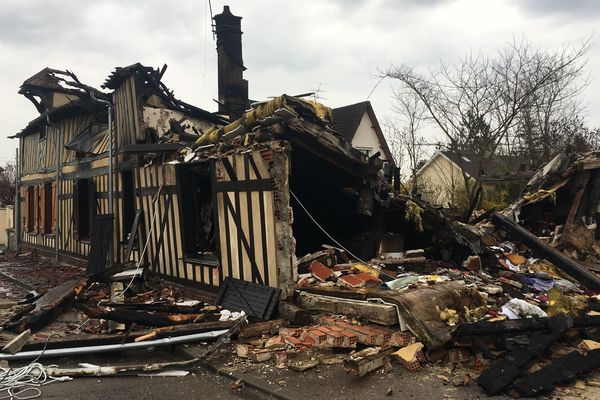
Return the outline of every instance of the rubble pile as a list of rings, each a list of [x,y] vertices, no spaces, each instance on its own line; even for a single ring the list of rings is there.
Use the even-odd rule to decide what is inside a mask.
[[[575,219],[578,207],[591,208],[585,204],[559,204],[565,212],[547,212],[544,200],[557,206],[556,199],[571,198],[575,203],[592,199],[597,183],[589,187],[571,184],[571,180],[581,180],[581,171],[592,170],[591,175],[599,183],[598,176],[589,164],[597,161],[596,153],[577,157],[573,167],[573,156],[559,167],[556,159],[543,169],[547,175],[535,175],[521,200],[502,213],[491,214],[473,226],[454,225],[470,233],[468,247],[479,250],[459,261],[430,259],[428,249],[386,249],[368,262],[355,260],[343,249],[324,246],[324,250],[298,258],[298,273],[293,302],[298,308],[311,313],[312,323],[293,329],[281,328],[276,336],[269,334],[238,344],[237,355],[257,362],[273,360],[277,366],[303,370],[317,366],[324,355],[335,349],[337,362],[342,363],[348,373],[361,376],[376,369],[389,367],[389,361],[396,361],[408,371],[418,371],[423,365],[448,363],[455,372],[458,365],[464,370],[459,381],[466,385],[478,375],[477,383],[489,394],[509,393],[521,396],[545,394],[590,372],[599,366],[600,326],[600,282],[592,262],[596,258],[595,219],[583,215]],[[546,220],[527,217],[523,223],[529,230],[507,219],[506,215],[519,215],[523,217],[536,214]],[[577,191],[575,197],[561,192],[560,188]],[[299,357],[304,360],[299,368],[297,361]],[[553,184],[559,175],[560,185]],[[550,189],[542,189],[546,185],[555,185]],[[565,236],[566,232],[580,232]]]
[[[551,393],[559,385],[567,385],[600,367],[600,277],[595,273],[596,220],[586,215],[560,202],[569,196],[586,209],[596,193],[596,170],[584,168],[593,156],[577,158],[578,166],[545,168],[546,176],[536,176],[520,200],[502,213],[490,213],[473,225],[454,223],[416,199],[402,199],[404,215],[416,231],[433,238],[431,221],[435,221],[437,238],[455,235],[455,241],[441,253],[434,240],[424,241],[428,246],[410,249],[401,233],[380,235],[376,255],[363,261],[345,248],[326,245],[297,259],[293,287],[284,298],[281,289],[227,277],[217,296],[211,298],[187,288],[146,274],[141,269],[112,271],[91,276],[66,268],[60,282],[3,309],[2,338],[7,342],[0,358],[10,360],[62,355],[64,351],[97,351],[101,345],[132,347],[219,339],[206,349],[205,357],[230,338],[236,338],[233,348],[238,363],[263,363],[300,372],[322,365],[337,365],[352,376],[362,377],[376,370],[416,372],[436,366],[450,372],[439,376],[444,382],[459,386],[475,381],[489,395],[508,393],[519,397]],[[580,183],[581,171],[590,171],[589,187]],[[567,211],[547,214],[548,202]],[[70,371],[71,375],[104,373],[97,370]],[[584,232],[585,240],[577,241],[573,232]],[[570,196],[562,191],[574,190],[581,195]],[[17,280],[19,272],[3,278]],[[53,370],[58,377],[66,371]],[[570,178],[580,182],[570,186]],[[165,368],[161,365],[142,368]]]

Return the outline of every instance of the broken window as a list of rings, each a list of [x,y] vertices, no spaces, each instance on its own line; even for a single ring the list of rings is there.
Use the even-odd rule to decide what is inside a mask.
[[[90,240],[94,218],[97,214],[95,200],[95,192],[93,180],[89,178],[77,180],[74,184],[74,202],[75,206],[74,212],[76,217],[75,230],[75,234],[78,240]]]
[[[211,261],[216,259],[215,252],[216,248],[215,241],[215,232],[212,202],[211,171],[209,162],[201,164],[181,166],[178,170],[179,187],[181,188],[181,210],[183,217],[181,221],[182,225],[184,242],[184,252],[187,257]]]

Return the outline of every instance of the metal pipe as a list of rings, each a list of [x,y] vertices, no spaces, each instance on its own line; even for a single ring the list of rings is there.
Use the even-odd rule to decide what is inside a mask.
[[[157,346],[164,346],[214,339],[228,332],[228,328],[223,330],[219,330],[188,335],[184,336],[172,337],[138,342],[93,346],[88,346],[68,348],[30,351],[19,352],[14,354],[0,353],[0,360],[17,360],[50,357],[61,357],[82,354],[94,354],[108,352],[129,350],[140,349]]]
[[[55,201],[54,208],[56,221],[55,224],[55,262],[58,266],[60,259],[60,227],[59,223],[60,219],[59,214],[59,191],[60,183],[61,161],[61,157],[60,153],[62,137],[62,130],[57,128],[57,126],[53,123],[50,120],[49,114],[46,114],[46,120],[48,125],[54,128],[56,135],[57,135],[55,148],[56,156],[55,196]]]
[[[15,173],[15,200],[13,218],[13,222],[15,237],[15,250],[18,255],[19,250],[20,228],[20,175],[19,152],[19,146],[16,150]]]
[[[114,150],[113,145],[113,126],[112,121],[113,107],[112,103],[106,100],[96,98],[94,92],[90,90],[90,98],[94,101],[101,103],[107,106],[108,112],[109,141],[109,152],[108,179],[108,213],[113,215],[113,232],[114,230],[114,214],[113,199],[114,195],[113,190],[113,154]],[[109,268],[113,267],[114,253],[114,234],[113,234],[110,241],[109,264]]]

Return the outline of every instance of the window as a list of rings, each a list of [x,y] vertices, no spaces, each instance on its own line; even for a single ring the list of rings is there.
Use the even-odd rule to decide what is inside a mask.
[[[54,232],[55,226],[55,189],[54,191],[55,186],[54,183],[47,183],[43,185],[43,189],[40,198],[41,219],[40,226],[40,232],[46,234],[50,234]]]
[[[25,196],[24,225],[24,232],[50,234],[54,232],[55,228],[55,186],[53,182],[49,182],[41,185],[29,186],[25,188]]]
[[[371,154],[371,148],[357,148],[357,150],[361,152],[361,153],[367,157],[369,157]]]
[[[30,186],[25,188],[25,197],[24,230],[27,232],[34,232],[35,228],[35,207],[37,202],[35,198],[35,186]]]
[[[178,183],[181,190],[181,212],[186,217],[182,219],[184,246],[184,252],[187,257],[197,258],[206,261],[214,261],[216,249],[214,219],[212,205],[211,171],[209,162],[195,165],[180,166],[178,170]]]
[[[75,205],[74,210],[76,221],[74,228],[76,238],[79,240],[89,240],[92,232],[93,221],[97,213],[96,207],[94,183],[92,179],[80,179],[75,182],[74,193]]]

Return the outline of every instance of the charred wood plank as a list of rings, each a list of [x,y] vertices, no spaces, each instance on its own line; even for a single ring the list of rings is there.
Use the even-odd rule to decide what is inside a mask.
[[[290,303],[284,302],[280,302],[278,308],[278,313],[280,317],[284,318],[290,322],[295,325],[308,325],[312,323],[312,317],[310,313],[306,311],[301,309],[295,305]]]
[[[556,385],[567,383],[577,377],[585,374],[595,369],[600,368],[600,349],[589,351],[586,356],[576,351],[563,356],[551,364],[535,372],[516,383],[514,386],[518,394],[525,397],[531,397],[551,392]]]
[[[81,291],[87,283],[87,278],[75,279],[67,281],[51,289],[36,301],[34,309],[27,315],[25,315],[17,321],[6,326],[7,329],[12,330],[18,333],[21,333],[28,329],[35,331],[44,327],[60,310],[62,305]]]
[[[513,320],[495,321],[496,322],[483,321],[467,324],[461,324],[454,333],[454,337],[480,336],[491,335],[500,335],[525,333],[549,329],[551,318],[539,317],[532,317]],[[589,316],[573,318],[567,318],[573,328],[579,328],[600,327],[600,315]]]
[[[534,333],[531,338],[529,347],[517,347],[510,351],[501,359],[494,364],[480,375],[477,382],[489,395],[496,395],[502,392],[524,371],[541,355],[550,348],[551,345],[561,338],[564,333],[569,327],[568,320],[562,313],[561,315],[551,318],[549,324],[550,332],[539,331]]]
[[[218,314],[213,315],[208,313],[194,314],[159,314],[142,311],[134,311],[127,309],[114,309],[97,306],[90,306],[80,305],[81,308],[88,317],[93,318],[97,318],[115,321],[125,323],[134,323],[145,326],[154,326],[158,327],[185,324],[201,321],[205,321],[212,318],[218,319]]]
[[[238,336],[241,338],[248,338],[258,336],[264,333],[272,335],[277,333],[280,328],[286,326],[286,321],[282,319],[278,319],[276,320],[272,320],[245,325],[241,330]]]
[[[103,303],[104,306],[113,308],[117,309],[140,310],[157,312],[177,314],[197,314],[202,313],[203,304],[199,304],[198,306],[191,306],[171,305],[165,304],[143,303]]]
[[[557,250],[544,243],[535,235],[526,229],[501,215],[497,213],[492,216],[492,220],[495,225],[508,231],[512,238],[522,242],[526,245],[537,255],[546,259],[571,276],[576,279],[583,285],[592,290],[600,290],[600,277],[590,271],[586,268]]]
[[[195,323],[184,325],[171,326],[150,330],[131,332],[127,335],[122,333],[118,334],[110,334],[90,335],[82,334],[69,337],[55,338],[46,343],[46,340],[39,340],[30,342],[25,345],[22,350],[26,351],[41,350],[45,345],[47,349],[67,348],[114,344],[133,342],[137,338],[151,333],[155,333],[154,338],[172,337],[232,328],[236,321],[216,321],[211,322]]]
[[[563,234],[571,232],[575,218],[590,177],[590,172],[585,170],[579,172],[576,181],[576,186],[577,190],[573,199],[563,230]]]

